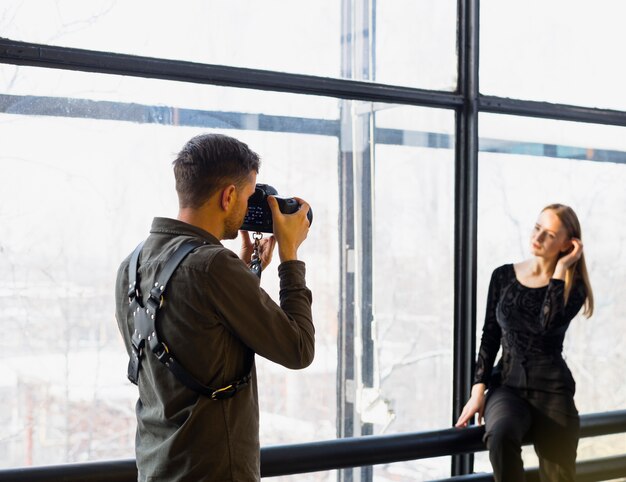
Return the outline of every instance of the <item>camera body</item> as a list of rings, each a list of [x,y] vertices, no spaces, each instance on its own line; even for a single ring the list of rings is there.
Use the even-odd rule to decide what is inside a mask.
[[[256,232],[273,233],[273,223],[271,211],[267,199],[270,194],[276,198],[280,211],[284,214],[291,214],[297,212],[300,208],[298,201],[294,198],[287,198],[278,196],[277,190],[273,187],[267,184],[256,184],[255,189],[255,193],[248,199],[248,208],[241,230]],[[307,214],[310,225],[312,222],[312,212],[310,208]]]

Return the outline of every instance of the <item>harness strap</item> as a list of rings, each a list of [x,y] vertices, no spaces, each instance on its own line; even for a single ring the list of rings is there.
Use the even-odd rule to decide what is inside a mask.
[[[161,353],[154,352],[157,357],[176,377],[176,378],[188,388],[196,392],[208,397],[213,400],[217,400],[229,398],[235,395],[238,391],[247,386],[251,378],[251,373],[238,380],[232,382],[221,388],[217,389],[212,388],[201,383],[179,364],[168,350],[164,344],[164,349]]]
[[[135,249],[132,254],[130,259],[129,266],[129,285],[128,292],[129,302],[137,296],[141,297],[138,284],[138,259],[141,251],[145,242],[146,241],[142,241]]]
[[[150,298],[151,298],[160,304],[163,293],[171,277],[179,265],[190,252],[206,243],[204,243],[194,240],[188,240],[183,243],[171,256],[158,274],[152,289],[150,291]]]
[[[166,344],[159,339],[156,327],[157,315],[164,301],[164,292],[171,277],[184,258],[195,249],[205,244],[196,240],[190,240],[183,243],[171,256],[157,275],[149,296],[144,306],[141,299],[141,293],[139,289],[138,259],[143,243],[138,246],[131,256],[129,267],[129,293],[130,309],[134,318],[134,332],[132,336],[132,351],[128,368],[128,377],[131,382],[137,384],[143,349],[146,343],[156,358],[168,368],[180,382],[190,389],[214,400],[230,398],[247,385],[251,377],[251,366],[249,373],[241,379],[233,381],[224,387],[217,389],[212,388],[203,384],[194,377],[176,360]]]

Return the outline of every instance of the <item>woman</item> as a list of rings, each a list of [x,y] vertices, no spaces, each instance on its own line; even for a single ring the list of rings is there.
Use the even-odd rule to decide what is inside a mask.
[[[503,265],[493,272],[489,288],[486,315],[471,395],[455,426],[464,428],[477,413],[481,424],[484,413],[485,425],[485,439],[496,481],[515,482],[525,480],[521,452],[522,440],[530,434],[540,461],[540,479],[544,482],[574,481],[576,453],[579,435],[579,417],[574,402],[575,383],[562,355],[563,339],[570,322],[585,304],[584,314],[589,318],[593,312],[593,297],[584,258],[580,224],[574,211],[568,206],[553,203],[541,211],[529,241],[533,257],[519,263]],[[494,368],[494,360],[501,345],[502,357]]]

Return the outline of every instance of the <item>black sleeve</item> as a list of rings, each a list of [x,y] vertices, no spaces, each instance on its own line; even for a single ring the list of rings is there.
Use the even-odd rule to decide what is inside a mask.
[[[549,283],[542,307],[540,317],[541,326],[545,330],[563,325],[569,323],[576,315],[580,310],[586,299],[586,295],[583,282],[575,281],[570,291],[567,303],[565,303],[565,281],[557,279],[551,279]]]
[[[499,298],[501,288],[498,275],[500,267],[492,273],[488,292],[486,312],[480,347],[477,359],[473,384],[482,383],[488,384],[496,356],[500,347],[501,341],[501,329],[496,318],[496,308]]]

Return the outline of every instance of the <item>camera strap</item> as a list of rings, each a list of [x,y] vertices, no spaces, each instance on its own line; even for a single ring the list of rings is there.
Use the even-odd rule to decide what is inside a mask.
[[[157,275],[150,291],[150,295],[144,303],[140,289],[138,262],[143,242],[136,248],[131,256],[129,266],[129,284],[128,295],[130,304],[129,309],[134,319],[134,330],[131,340],[131,352],[127,375],[131,383],[138,384],[139,376],[144,349],[149,349],[159,361],[167,367],[182,384],[194,391],[215,400],[230,398],[250,382],[252,361],[248,374],[242,378],[234,381],[221,388],[216,389],[206,386],[195,378],[177,361],[167,345],[159,336],[156,327],[159,311],[164,303],[164,294],[169,280],[177,268],[186,256],[194,250],[206,243],[195,240],[188,240],[176,249],[164,265]]]
[[[251,261],[249,265],[250,270],[261,279],[262,263],[260,257],[260,241],[263,237],[263,233],[259,232],[255,232],[253,235],[254,243],[253,252],[251,257]]]

